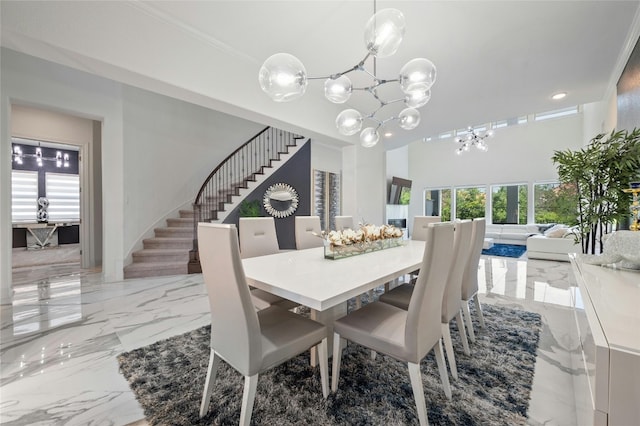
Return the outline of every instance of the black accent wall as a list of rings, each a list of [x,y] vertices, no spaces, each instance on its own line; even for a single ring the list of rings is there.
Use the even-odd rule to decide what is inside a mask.
[[[307,216],[311,214],[312,197],[311,190],[311,143],[306,143],[299,151],[261,184],[250,194],[246,197],[246,201],[259,200],[261,205],[264,194],[269,186],[278,183],[283,183],[291,185],[297,192],[299,197],[299,204],[298,208],[294,214],[285,218],[274,218],[280,249],[295,249],[295,215]],[[238,226],[239,218],[239,208],[236,208],[225,218],[224,223],[232,223]],[[261,216],[269,216],[263,207],[261,207]]]

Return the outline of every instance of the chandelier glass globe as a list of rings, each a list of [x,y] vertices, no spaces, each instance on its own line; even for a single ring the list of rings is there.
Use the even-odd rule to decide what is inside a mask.
[[[431,97],[431,92],[432,91],[428,90],[423,92],[418,91],[410,93],[405,96],[405,100],[404,102],[406,106],[414,108],[419,108],[423,106],[428,103]]]
[[[360,135],[360,140],[362,146],[367,148],[375,146],[379,140],[379,134],[377,130],[372,127],[368,127],[363,130]]]
[[[360,112],[354,109],[346,109],[339,114],[336,119],[336,126],[339,132],[344,135],[348,136],[356,134],[362,127],[363,118]]]
[[[334,103],[340,104],[346,102],[350,98],[352,91],[352,84],[350,79],[345,75],[343,75],[336,78],[329,78],[325,81],[324,88],[325,98]]]
[[[373,15],[368,21],[365,27],[364,35],[365,45],[368,51],[377,58],[383,58],[395,54],[403,39],[406,28],[405,20],[403,15],[399,10],[390,8],[381,10]]]
[[[425,58],[415,58],[406,63],[400,70],[399,79],[401,90],[406,94],[411,94],[417,92],[425,92],[431,88],[435,81],[437,72],[434,64],[429,60]]]
[[[421,118],[420,113],[417,109],[409,107],[401,111],[398,117],[399,119],[399,126],[406,130],[411,130],[415,128],[419,125],[420,119]]]
[[[280,102],[288,102],[299,98],[304,95],[308,83],[306,71],[301,61],[291,54],[283,53],[278,53],[269,57],[263,64],[259,72],[259,82],[262,90],[270,96],[273,101]]]

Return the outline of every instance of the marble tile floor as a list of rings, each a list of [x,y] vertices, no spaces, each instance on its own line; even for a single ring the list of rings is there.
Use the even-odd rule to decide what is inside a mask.
[[[48,277],[44,271],[18,272],[14,277],[13,304],[1,306],[0,363],[0,423],[10,425],[145,425],[143,412],[118,369],[116,357],[119,353],[143,346],[164,338],[183,333],[209,323],[209,307],[201,275],[135,279],[112,283],[103,283],[100,272],[81,270],[69,265],[54,268]],[[482,256],[479,273],[481,278],[481,301],[537,312],[544,318],[529,409],[529,425],[576,425],[570,354],[572,344],[570,297],[575,284],[569,263],[549,261],[488,257]]]

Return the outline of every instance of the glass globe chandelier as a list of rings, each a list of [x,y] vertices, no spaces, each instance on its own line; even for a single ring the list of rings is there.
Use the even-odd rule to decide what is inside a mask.
[[[365,114],[353,108],[346,109],[339,113],[335,122],[338,132],[349,137],[359,132],[362,146],[369,147],[376,145],[380,138],[380,128],[390,122],[397,121],[399,126],[406,130],[416,129],[420,122],[420,113],[418,109],[426,104],[430,99],[432,86],[436,79],[436,67],[430,60],[423,58],[412,59],[401,68],[398,77],[394,79],[380,79],[375,74],[375,58],[384,58],[395,54],[405,34],[405,18],[399,10],[390,8],[374,13],[365,25],[364,38],[367,54],[359,63],[344,71],[322,77],[308,77],[304,66],[300,60],[287,53],[277,53],[268,58],[261,67],[259,73],[259,82],[262,90],[276,102],[286,102],[295,100],[304,95],[309,80],[325,79],[324,90],[326,99],[337,104],[342,104],[348,101],[354,91],[368,92],[380,105],[371,113]],[[379,87],[391,83],[397,83],[401,91],[401,97],[393,100],[385,100],[380,97],[377,91]],[[353,87],[348,74],[357,71],[364,73],[372,79],[371,84],[364,87]],[[381,111],[385,106],[403,102],[405,107],[397,116],[381,118]],[[374,73],[365,68],[365,61],[372,55],[374,59]],[[372,122],[371,126],[363,127],[365,120]]]
[[[485,142],[485,139],[490,138],[494,135],[493,130],[489,130],[481,134],[476,132],[472,127],[468,127],[465,137],[456,137],[454,142],[461,145],[455,151],[458,156],[465,152],[469,151],[471,147],[475,147],[479,150],[484,152],[488,151],[488,147]]]

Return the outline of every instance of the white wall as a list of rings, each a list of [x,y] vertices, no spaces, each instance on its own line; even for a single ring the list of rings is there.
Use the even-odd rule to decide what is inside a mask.
[[[313,139],[311,142],[311,169],[313,174],[313,170],[319,170],[339,174],[341,174],[342,168],[342,148],[338,147]]]
[[[153,228],[166,226],[166,217],[177,217],[177,208],[190,208],[201,185],[214,168],[240,145],[250,139],[266,126],[261,125],[171,98],[128,86],[123,86],[124,180],[126,184],[124,190],[124,232],[125,264],[129,263],[131,253],[142,248],[142,239],[154,236]]]
[[[583,126],[583,130],[584,138],[583,142],[585,145],[594,137],[601,133],[609,133],[617,126],[617,97],[615,91],[609,97],[599,102],[590,103],[583,106],[584,115]]]
[[[11,104],[24,105],[57,111],[102,122],[102,160],[108,167],[103,167],[104,189],[103,200],[104,204],[103,217],[104,228],[110,230],[123,230],[123,175],[122,98],[120,85],[108,80],[66,68],[3,48],[0,57],[1,114],[2,132],[0,140],[0,151],[2,155],[0,162],[0,245],[3,249],[0,254],[0,283],[2,303],[7,303],[11,290],[11,248],[10,181],[11,166],[10,153]],[[103,247],[103,274],[106,280],[114,280],[122,277],[123,259],[123,232],[104,232]]]
[[[455,144],[452,138],[426,142],[418,141],[409,145],[409,170],[410,178],[413,182],[409,212],[410,217],[423,214],[423,190],[429,188],[514,183],[531,183],[535,181],[557,180],[557,171],[551,159],[555,150],[572,149],[580,148],[583,144],[583,118],[582,113],[564,118],[553,119],[497,129],[493,138],[486,140],[489,147],[488,153],[473,149],[459,156],[455,154]]]
[[[364,148],[358,144],[351,146],[342,149],[343,157],[343,190],[342,205],[343,215],[352,215],[356,223],[364,219],[365,222],[378,225],[384,223],[385,210],[386,184],[385,180],[386,170],[386,157],[383,144],[379,144],[371,148]]]
[[[56,111],[101,122],[102,126],[103,238],[102,269],[105,281],[122,280],[125,262],[130,252],[140,240],[156,226],[164,226],[163,219],[166,214],[192,200],[203,181],[215,166],[238,146],[259,131],[263,126],[170,98],[158,95],[2,48],[0,61],[1,91],[0,192],[0,295],[2,303],[8,300],[11,290],[11,232],[10,187],[11,166],[10,151],[11,105],[30,106],[45,110]]]

